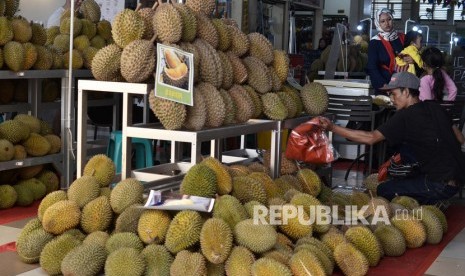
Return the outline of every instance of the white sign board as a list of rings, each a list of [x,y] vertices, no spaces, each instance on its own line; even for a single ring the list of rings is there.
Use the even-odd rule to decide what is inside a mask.
[[[99,5],[101,9],[101,17],[102,21],[104,19],[110,22],[112,22],[113,18],[121,11],[124,10],[125,5],[125,1],[117,0],[95,0]]]

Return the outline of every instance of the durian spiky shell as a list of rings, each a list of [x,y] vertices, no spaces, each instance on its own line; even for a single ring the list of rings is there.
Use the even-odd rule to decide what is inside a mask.
[[[187,0],[185,4],[187,6],[196,12],[202,14],[206,16],[210,16],[214,10],[216,6],[216,1],[214,0]]]
[[[20,43],[15,41],[10,41],[5,44],[5,45],[3,49],[4,59],[5,64],[7,65],[9,69],[15,72],[17,72],[23,70],[23,69],[25,58],[24,46]]]
[[[137,10],[137,13],[143,18],[145,25],[144,33],[143,35],[143,39],[150,39],[155,35],[154,30],[152,22],[153,17],[155,13],[155,10],[151,8],[147,7],[145,8],[144,8]]]
[[[200,58],[200,77],[201,81],[210,83],[217,88],[221,86],[223,78],[223,70],[221,65],[221,61],[215,49],[208,43],[201,39],[195,39],[194,44],[197,48],[199,52]]]
[[[111,44],[99,50],[95,55],[92,61],[92,73],[95,79],[103,81],[114,81],[122,78],[120,70],[120,62],[122,51],[116,44]]]
[[[269,118],[273,120],[283,120],[287,118],[288,114],[288,112],[285,106],[282,102],[278,94],[274,93],[266,93],[261,96],[263,107],[263,111],[265,115]]]
[[[145,29],[145,24],[144,20],[138,13],[134,11],[129,9],[125,9],[116,15],[112,23],[112,28],[111,33],[115,44],[122,48],[126,47],[129,43],[135,40],[142,39]]]
[[[211,20],[211,19],[204,15],[196,13],[196,17],[198,24],[197,37],[204,40],[208,43],[215,49],[218,47],[219,41],[219,36],[216,28],[213,24]]]
[[[158,6],[155,12],[152,23],[154,30],[158,37],[156,37],[164,43],[176,43],[181,40],[182,34],[182,30],[183,24],[181,16],[177,10],[172,4],[167,3],[163,3]],[[169,22],[169,24],[166,23]]]
[[[242,60],[247,70],[248,78],[248,84],[252,87],[258,92],[263,94],[271,91],[272,87],[272,83],[268,68],[260,59],[251,56],[247,56]]]
[[[147,40],[134,40],[127,45],[123,50],[121,56],[121,73],[125,80],[129,82],[134,83],[143,82],[152,75],[155,68],[156,60],[156,51],[155,47],[151,41]]]
[[[282,83],[286,81],[288,75],[289,69],[289,63],[290,61],[288,55],[283,51],[274,49],[273,52],[274,58],[273,63],[272,65]]]
[[[272,83],[272,91],[274,91],[276,92],[281,90],[282,86],[282,84],[279,78],[279,77],[276,72],[272,66],[269,66],[268,69]]]
[[[294,100],[293,99],[288,93],[284,92],[277,92],[276,95],[277,93],[279,97],[286,108],[288,112],[288,118],[294,118],[297,114],[297,107]]]
[[[242,123],[246,122],[253,117],[255,111],[255,107],[252,99],[249,95],[247,91],[241,86],[236,84],[237,85],[233,85],[229,91],[229,94],[233,100],[237,109],[235,121],[238,123]]]
[[[236,123],[235,117],[236,119],[237,108],[235,103],[228,91],[224,90],[225,89],[220,89],[219,91],[222,97],[225,104],[225,118],[223,124],[224,125],[230,125]]]
[[[221,87],[225,89],[229,89],[233,84],[234,79],[233,72],[233,68],[229,58],[228,57],[225,53],[221,51],[217,51],[217,53],[221,61],[223,72],[223,77]]]
[[[256,33],[250,33],[247,35],[249,40],[250,45],[249,46],[249,55],[258,58],[263,61],[266,65],[268,65],[272,63],[274,59],[273,49],[273,45],[271,43],[266,37],[259,33],[255,32]]]
[[[237,84],[243,84],[248,78],[247,70],[241,59],[234,54],[233,52],[229,51],[226,54],[230,60],[231,66],[232,66],[234,82]]]
[[[0,36],[0,46],[2,46],[13,39],[14,35],[12,26],[11,22],[7,18],[2,16],[1,18],[0,16],[0,31],[1,29]]]
[[[179,103],[164,99],[156,97],[155,96],[153,91],[150,91],[149,96],[149,100],[150,108],[159,119],[162,124],[166,129],[173,130],[180,129],[185,121],[186,115],[186,109],[185,105]]]
[[[218,91],[212,84],[205,82],[197,84],[198,90],[203,94],[205,101],[206,105],[207,115],[205,126],[208,127],[218,127],[222,125],[224,121],[225,115],[225,105],[223,99]]]
[[[228,27],[230,31],[232,40],[231,43],[230,49],[235,55],[239,57],[242,56],[248,52],[250,43],[248,39],[247,35],[242,32],[236,27],[228,25]]]
[[[179,13],[181,17],[182,21],[182,31],[181,40],[185,42],[191,42],[196,38],[198,29],[197,20],[197,19],[194,12],[186,5],[185,5],[178,3],[174,3],[173,5]]]
[[[194,87],[193,96],[194,102],[194,106],[186,106],[187,115],[185,120],[184,125],[187,129],[196,131],[202,129],[205,124],[206,118],[206,105],[205,100],[201,92],[199,92],[197,87]]]
[[[312,82],[305,85],[302,89],[300,93],[301,98],[305,109],[308,114],[313,116],[317,116],[323,114],[327,110],[328,106],[329,99],[327,89],[320,83],[316,82]]]
[[[31,24],[32,32],[31,43],[44,46],[47,40],[47,34],[45,28],[41,25],[37,23],[33,23]]]
[[[212,19],[212,22],[216,29],[218,34],[219,41],[218,46],[218,50],[222,51],[226,51],[230,48],[232,39],[231,38],[231,31],[227,26],[223,20],[219,19]]]
[[[80,11],[85,19],[87,19],[94,23],[96,23],[100,20],[101,16],[101,12],[100,7],[94,0],[85,0],[81,3],[80,10]]]

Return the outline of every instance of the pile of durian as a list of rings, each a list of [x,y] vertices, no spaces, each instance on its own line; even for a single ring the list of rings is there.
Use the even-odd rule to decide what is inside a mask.
[[[48,194],[59,189],[60,185],[59,177],[55,171],[47,165],[36,165],[17,169],[5,170],[0,172],[0,209],[6,209],[15,206],[29,206],[35,201],[41,199]]]
[[[139,209],[144,199],[144,189],[140,182],[132,178],[123,180],[110,189],[115,173],[115,165],[106,155],[96,155],[85,165],[83,176],[72,183],[69,189],[53,192],[43,199],[38,210],[38,218],[32,220],[24,227],[17,240],[16,247],[19,258],[26,263],[39,263],[44,271],[51,275],[100,275],[102,271],[106,275],[256,275],[260,276],[313,275],[331,275],[337,266],[345,275],[366,275],[370,266],[376,266],[383,256],[400,256],[409,248],[421,247],[424,243],[438,244],[447,230],[447,222],[443,213],[434,206],[420,206],[413,198],[399,197],[390,202],[380,197],[371,198],[368,194],[355,192],[351,195],[336,193],[322,184],[317,174],[311,169],[288,165],[286,169],[288,173],[274,180],[265,172],[269,169],[263,164],[235,165],[228,167],[211,157],[206,158],[187,172],[180,185],[180,193],[216,198],[212,213],[203,213],[190,210],[174,211]],[[376,224],[370,227],[355,224],[342,227],[329,224],[309,225],[300,224],[297,218],[290,218],[287,224],[272,225],[261,222],[254,223],[253,217],[254,207],[258,205],[268,210],[273,206],[303,206],[303,219],[308,220],[311,205],[370,205],[364,215],[369,221],[377,205],[384,206],[386,211],[391,216],[391,225]],[[393,217],[394,210],[405,210],[408,214],[422,207],[423,219],[418,220],[409,215]],[[352,215],[340,212],[342,218]]]
[[[357,35],[353,37],[353,38],[347,48],[343,44],[337,62],[336,71],[343,72],[363,72],[367,64],[368,60],[368,45],[369,37],[365,35]],[[331,46],[330,45],[324,49],[320,57],[312,62],[308,75],[310,82],[318,78],[318,71],[324,71],[327,62],[330,54]]]
[[[69,69],[70,41],[70,12],[65,10],[59,25],[45,29],[41,24],[29,22],[26,18],[17,15],[20,0],[0,0],[0,67],[16,72],[33,69],[39,70],[58,69]],[[84,0],[80,8],[75,14],[72,51],[73,58],[72,68],[77,69],[85,67],[90,69],[92,59],[96,52],[111,42],[111,25],[107,20],[100,21],[100,6],[93,0]]]
[[[188,70],[183,60],[174,53],[164,53],[164,57],[157,57],[155,41],[181,49],[194,55],[194,106],[188,106],[156,97],[150,92],[149,103],[152,110],[166,129],[174,130],[179,129],[198,130],[243,123],[253,118],[269,118],[273,120],[281,120],[300,116],[306,113],[317,116],[326,110],[328,100],[326,91],[323,86],[313,85],[301,92],[285,84],[289,69],[289,58],[285,52],[275,49],[265,36],[258,33],[244,34],[232,20],[210,18],[215,6],[215,0],[187,0],[185,4],[158,1],[152,8],[127,9],[116,15],[112,25],[112,32],[114,43],[98,51],[92,62],[92,72],[95,79],[105,81],[153,82],[156,59],[165,59],[167,65],[162,74],[163,82],[179,87],[186,85]]]

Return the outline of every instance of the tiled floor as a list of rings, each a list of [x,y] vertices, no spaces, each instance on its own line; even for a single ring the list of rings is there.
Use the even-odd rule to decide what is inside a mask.
[[[427,271],[425,275],[432,276],[444,276],[465,275],[465,228],[450,242]],[[40,276],[47,275],[37,264],[29,265],[21,262],[14,251],[0,250],[0,276],[11,276],[15,275],[28,276]],[[17,221],[0,226],[0,249],[4,245],[15,241],[22,228],[31,218]],[[333,181],[334,185],[348,185],[355,186],[360,185],[363,178],[362,173],[352,172],[351,173],[347,182],[343,180],[345,171],[335,170],[333,174]],[[460,204],[465,205],[465,199],[454,198],[453,204]]]

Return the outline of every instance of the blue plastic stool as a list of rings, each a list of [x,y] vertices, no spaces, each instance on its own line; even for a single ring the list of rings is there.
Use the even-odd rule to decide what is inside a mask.
[[[139,138],[131,138],[132,146],[135,151],[136,163],[136,169],[144,168],[153,166],[153,148],[152,144],[149,139]],[[107,149],[107,156],[112,159],[115,164],[116,168],[116,173],[121,173],[122,153],[122,131],[114,131],[110,133],[109,143]]]

